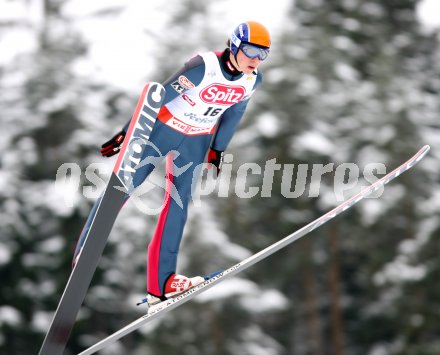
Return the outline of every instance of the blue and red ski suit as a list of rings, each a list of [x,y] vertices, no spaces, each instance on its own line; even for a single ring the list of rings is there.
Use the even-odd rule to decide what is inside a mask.
[[[189,60],[182,68],[163,83],[166,93],[162,108],[155,123],[149,139],[151,145],[147,145],[141,161],[149,161],[153,163],[143,164],[137,169],[133,179],[133,184],[135,188],[142,184],[157,165],[157,161],[166,156],[167,186],[172,188],[177,192],[179,199],[174,198],[167,187],[164,202],[153,237],[148,247],[147,276],[147,292],[158,297],[163,296],[167,279],[176,272],[177,257],[187,217],[188,207],[191,197],[196,169],[203,163],[210,148],[221,152],[225,151],[241,119],[252,94],[262,81],[261,73],[244,74],[236,70],[229,60],[229,48],[222,52],[210,52],[198,55]],[[99,201],[97,201],[83,229],[75,252],[76,256],[84,242]],[[173,174],[172,168],[181,169],[179,174]]]

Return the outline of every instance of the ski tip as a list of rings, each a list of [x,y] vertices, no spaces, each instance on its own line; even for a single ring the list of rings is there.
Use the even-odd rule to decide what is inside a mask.
[[[431,149],[430,145],[424,145],[420,150],[418,153],[419,156],[418,159],[419,160],[426,156],[427,154]]]

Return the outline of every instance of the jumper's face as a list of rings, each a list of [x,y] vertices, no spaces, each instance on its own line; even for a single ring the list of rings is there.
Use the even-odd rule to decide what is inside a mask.
[[[261,61],[258,57],[252,58],[250,58],[244,54],[244,52],[240,49],[237,54],[236,58],[237,58],[238,69],[244,73],[245,74],[250,74],[255,70],[257,69],[261,62]]]

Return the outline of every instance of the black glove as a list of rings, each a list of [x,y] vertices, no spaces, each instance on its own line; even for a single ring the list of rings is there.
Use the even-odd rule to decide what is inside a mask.
[[[102,155],[106,157],[110,157],[118,153],[124,140],[126,133],[124,130],[122,130],[118,133],[111,139],[102,145],[102,149],[100,151]]]
[[[223,151],[219,151],[212,148],[210,148],[207,159],[208,163],[214,165],[216,168],[217,177],[220,174],[221,170],[221,166],[223,162],[223,157],[224,153]]]

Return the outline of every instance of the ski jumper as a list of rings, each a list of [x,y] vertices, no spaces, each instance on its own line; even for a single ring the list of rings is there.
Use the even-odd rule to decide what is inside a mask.
[[[210,147],[218,151],[225,151],[246,108],[249,99],[262,80],[261,73],[244,74],[236,70],[229,61],[229,49],[221,53],[207,52],[196,56],[186,63],[184,67],[163,83],[166,93],[164,102],[152,131],[140,165],[134,174],[133,183],[135,188],[141,185],[162,159],[166,157],[166,171],[167,187],[162,208],[153,237],[148,247],[147,270],[147,292],[158,297],[162,297],[167,279],[176,272],[177,257],[187,217],[188,207],[201,164],[203,163]],[[75,253],[75,258],[80,251],[94,215],[99,199],[91,212],[80,237]]]

